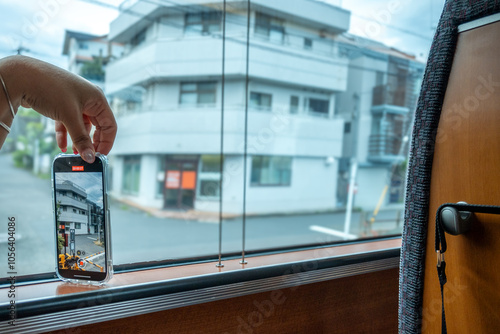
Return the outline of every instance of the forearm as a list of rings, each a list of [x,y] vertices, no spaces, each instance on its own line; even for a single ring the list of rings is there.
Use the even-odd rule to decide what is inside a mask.
[[[23,65],[23,58],[19,56],[12,56],[0,60],[0,73],[1,77],[0,88],[0,146],[1,148],[9,132],[9,128],[11,127],[14,120],[14,115],[17,111],[22,99],[22,81],[26,78],[18,79],[19,73],[23,76],[23,72],[19,70]]]

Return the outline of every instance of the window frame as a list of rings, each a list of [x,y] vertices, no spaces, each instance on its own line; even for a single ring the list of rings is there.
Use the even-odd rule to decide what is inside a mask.
[[[256,156],[252,156],[251,162],[250,181],[250,187],[292,187],[292,181],[293,157],[283,156],[272,156],[258,155]],[[264,167],[269,170],[267,172],[272,178],[271,174],[277,170],[280,174],[278,182],[269,183],[265,182],[262,182],[262,175]],[[287,181],[282,182],[283,176],[283,169],[281,168],[275,169],[276,165],[283,163],[278,160],[285,160],[289,165]],[[258,164],[258,160],[260,160],[259,165],[259,173],[258,171],[259,180],[255,182],[254,177],[257,173],[255,169],[254,164]],[[267,159],[267,166],[263,166],[264,160]]]
[[[181,81],[179,85],[179,106],[184,107],[190,107],[194,106],[198,107],[211,106],[215,106],[217,103],[217,81]],[[196,102],[194,103],[183,102],[183,94],[196,94]],[[213,93],[213,102],[205,103],[200,102],[200,96],[208,93],[212,95]],[[187,90],[183,90],[183,86],[184,87],[190,85],[195,85],[196,89]],[[201,89],[201,85],[213,85],[213,89]]]
[[[270,15],[257,11],[255,15],[255,20],[254,31],[256,35],[263,37],[270,41],[283,44],[285,40],[286,33],[285,26],[285,20],[280,18],[274,17]],[[277,40],[271,37],[273,32],[281,34],[281,40]]]
[[[141,169],[141,157],[138,155],[128,155],[123,157],[123,173],[121,182],[122,187],[122,191],[126,194],[131,195],[135,195],[139,194],[140,190],[140,182],[135,185],[135,178],[137,172],[138,176],[138,180],[140,181],[140,177]],[[134,177],[133,181],[131,185],[132,189],[128,189],[128,184],[126,188],[126,182],[125,178],[126,172],[126,168],[129,167],[133,168],[138,166],[138,170],[133,170],[132,172]]]
[[[273,101],[273,95],[270,93],[266,93],[258,91],[250,91],[249,94],[249,106],[251,109],[258,110],[272,111]],[[263,99],[268,99],[269,101],[269,105],[263,105]],[[259,100],[257,104],[254,103],[255,100]]]
[[[213,33],[217,33],[222,30],[221,25],[222,14],[217,11],[207,11],[209,12],[186,13],[184,16],[184,34],[192,34],[209,35]],[[199,21],[190,22],[190,17],[196,17],[199,16]],[[192,26],[202,26],[199,32],[195,29],[191,30]],[[214,26],[217,25],[217,30],[210,30]]]

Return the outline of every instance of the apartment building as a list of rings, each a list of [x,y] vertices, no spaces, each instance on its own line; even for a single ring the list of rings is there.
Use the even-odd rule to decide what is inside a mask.
[[[374,209],[378,204],[383,205],[403,202],[407,156],[411,127],[410,123],[415,110],[425,64],[416,60],[415,56],[403,52],[374,41],[348,34],[339,35],[342,52],[349,56],[349,72],[346,92],[339,94],[336,113],[345,120],[343,150],[340,166],[339,181],[339,197],[341,202],[346,203],[350,175],[355,171],[354,205],[366,209]]]
[[[103,209],[95,203],[88,199],[86,190],[72,182],[67,180],[65,180],[58,184],[58,188],[56,194],[56,206],[59,229],[60,234],[69,234],[70,229],[74,229],[76,234],[93,234],[98,233],[101,222],[102,212]]]
[[[122,56],[123,50],[123,45],[116,43],[109,43],[107,35],[102,36],[81,32],[66,30],[63,45],[63,49],[62,54],[68,56],[68,70],[73,73],[78,74],[104,89],[105,71],[107,63],[113,59]]]
[[[248,90],[247,83],[247,1],[228,1],[225,32],[221,16],[222,2],[186,1],[184,5],[138,1],[125,8],[110,27],[109,41],[125,45],[123,57],[109,63],[106,72],[106,92],[111,96],[119,127],[112,158],[113,173],[112,194],[148,207],[218,211],[221,198],[223,213],[241,213],[243,207],[242,188],[246,187],[246,213],[303,212],[332,210],[337,207],[336,189],[339,159],[342,155],[344,120],[335,115],[337,95],[347,90],[349,59],[340,53],[336,38],[349,28],[350,13],[338,7],[308,0],[296,0],[297,5],[289,8],[280,1],[258,0],[251,2],[248,49]],[[224,101],[222,105],[222,64],[224,64]],[[222,169],[220,165],[221,148],[224,156]]]

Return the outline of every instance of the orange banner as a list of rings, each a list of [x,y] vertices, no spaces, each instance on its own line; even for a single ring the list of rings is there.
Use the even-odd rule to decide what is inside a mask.
[[[196,172],[194,171],[184,171],[182,174],[182,189],[194,190],[196,187]]]

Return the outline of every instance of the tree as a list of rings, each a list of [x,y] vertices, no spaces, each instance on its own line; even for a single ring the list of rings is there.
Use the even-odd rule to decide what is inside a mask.
[[[93,61],[84,63],[81,68],[80,73],[81,76],[89,80],[95,81],[99,81],[103,82],[105,78],[105,73],[103,68],[102,59],[101,57],[95,57]]]

